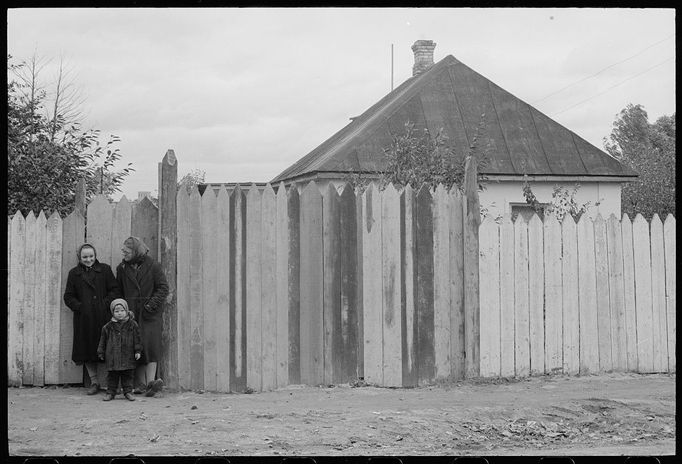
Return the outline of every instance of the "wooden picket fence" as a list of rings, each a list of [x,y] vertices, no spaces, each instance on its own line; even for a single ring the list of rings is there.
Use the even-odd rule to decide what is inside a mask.
[[[613,371],[654,372],[675,372],[676,309],[676,261],[675,218],[670,214],[663,223],[656,214],[649,225],[639,213],[632,222],[626,214],[620,221],[613,214],[606,220],[599,215],[593,220],[583,215],[577,223],[568,215],[560,224],[553,215],[542,221],[535,215],[528,223],[520,216],[514,223],[507,215],[499,224],[487,218],[480,227],[480,280],[486,284],[480,295],[481,337],[480,375],[488,377],[523,376],[551,373],[582,374]]]

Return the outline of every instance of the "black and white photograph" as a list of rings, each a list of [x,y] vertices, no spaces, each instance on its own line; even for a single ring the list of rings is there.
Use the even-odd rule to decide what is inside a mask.
[[[676,453],[676,10],[672,8],[344,8],[338,7],[36,8],[7,8],[7,462],[23,462],[28,456],[83,460],[110,457],[228,458],[232,464],[256,455],[265,459],[392,456],[404,464],[428,457],[436,464],[462,456],[585,457],[653,456],[670,463]]]

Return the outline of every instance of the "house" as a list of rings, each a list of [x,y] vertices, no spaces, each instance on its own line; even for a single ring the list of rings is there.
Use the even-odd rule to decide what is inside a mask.
[[[622,183],[636,179],[637,173],[579,136],[489,80],[450,55],[434,64],[433,53],[436,44],[429,40],[417,40],[412,47],[415,58],[412,76],[316,148],[271,180],[273,184],[281,182],[304,184],[312,180],[323,186],[329,182],[339,185],[353,172],[369,177],[377,177],[387,164],[383,149],[390,145],[392,135],[404,132],[405,123],[412,122],[417,130],[427,129],[433,136],[440,128],[458,153],[466,153],[484,114],[482,146],[487,146],[488,165],[480,170],[489,180],[480,196],[481,205],[493,216],[529,212],[522,191],[524,177],[528,180],[539,202],[549,203],[555,184],[571,188],[578,182],[581,186],[576,197],[578,202],[601,203],[590,211],[590,215],[620,215],[621,191]]]

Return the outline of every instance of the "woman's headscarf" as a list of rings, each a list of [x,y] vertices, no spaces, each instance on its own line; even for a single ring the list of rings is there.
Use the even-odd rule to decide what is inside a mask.
[[[120,305],[124,307],[127,313],[127,317],[125,321],[130,320],[128,319],[134,320],[134,315],[133,311],[129,310],[128,304],[127,303],[125,299],[123,299],[119,298],[112,301],[110,305],[110,310],[112,314],[112,320],[116,321],[117,320],[113,317],[114,309],[117,305]]]
[[[77,255],[78,263],[82,265],[81,258],[81,253],[84,248],[90,248],[94,251],[95,262],[97,262],[97,253],[95,247],[89,243],[84,243],[79,247],[77,251]]]
[[[133,251],[133,256],[129,263],[134,264],[142,262],[149,251],[149,249],[146,245],[141,239],[137,237],[131,236],[124,241],[124,245],[129,248]]]

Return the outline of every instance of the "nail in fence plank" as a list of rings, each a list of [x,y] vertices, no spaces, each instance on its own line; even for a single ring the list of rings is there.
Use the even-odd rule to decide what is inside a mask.
[[[579,273],[578,278],[579,291],[578,296],[579,300],[579,374],[595,373],[599,372],[599,342],[597,315],[597,298],[594,237],[594,223],[587,215],[583,214],[578,222],[577,233]]]
[[[382,267],[383,295],[382,299],[383,345],[383,385],[397,387],[402,386],[402,332],[400,304],[401,300],[400,285],[400,197],[393,185],[389,184],[381,194],[382,199],[381,204]],[[449,374],[449,361],[446,357],[448,372]],[[449,345],[447,353],[449,356]]]
[[[62,296],[61,292],[62,238],[62,219],[55,210],[47,221],[46,234],[46,284],[45,345],[45,384],[52,385],[59,383],[60,323],[60,308]]]
[[[509,214],[505,214],[500,225],[500,329],[501,336],[500,347],[500,376],[505,377],[515,376],[515,338],[514,289],[514,225]]]
[[[288,245],[288,309],[288,374],[289,384],[301,384],[300,340],[300,293],[301,289],[300,280],[300,200],[297,185],[292,183],[287,193]]]
[[[276,284],[276,350],[276,387],[280,388],[289,385],[289,307],[288,268],[289,264],[288,253],[289,232],[288,227],[287,192],[284,183],[280,183],[276,196],[276,264],[275,268]]]
[[[423,184],[417,193],[415,207],[416,237],[415,269],[416,275],[416,286],[415,290],[416,302],[416,329],[418,379],[420,384],[433,382],[435,374],[434,337],[434,297],[433,241],[433,229],[432,196],[427,186]]]
[[[33,341],[34,361],[33,366],[34,386],[43,386],[45,383],[45,325],[46,313],[53,311],[47,304],[47,283],[48,279],[47,270],[46,252],[47,244],[46,238],[47,230],[46,232],[47,221],[44,212],[41,210],[36,221],[35,282],[34,298],[35,304],[35,335]]]
[[[35,297],[36,275],[36,259],[35,261],[37,233],[36,232],[37,225],[35,216],[31,210],[26,218],[25,229],[24,285],[23,306],[22,318],[23,328],[23,335],[22,354],[23,360],[22,385],[34,385],[34,374],[33,370],[34,362],[34,346],[33,342],[36,335],[36,306]]]
[[[274,191],[271,185],[267,184],[262,194],[261,229],[261,334],[262,359],[261,363],[262,391],[274,390],[277,386],[277,308],[278,304],[277,297],[277,222],[276,199]]]
[[[201,275],[203,290],[203,378],[204,389],[208,391],[217,391],[217,353],[216,346],[219,329],[217,325],[217,270],[219,263],[217,258],[218,225],[217,198],[213,189],[207,188],[201,197],[201,226],[202,258]]]
[[[132,211],[132,206],[125,196],[124,196],[113,206],[112,217],[112,225],[110,247],[110,252],[111,260],[109,263],[115,272],[117,266],[122,260],[122,256],[121,249],[125,240],[132,235],[132,226],[133,222]],[[141,219],[136,216],[135,221]],[[145,240],[145,244],[150,245]]]
[[[633,222],[634,265],[635,273],[635,289],[637,336],[638,369],[639,373],[650,373],[654,371],[653,354],[652,297],[650,246],[649,228],[647,221],[638,213]]]
[[[191,328],[192,314],[191,308],[192,300],[190,273],[190,258],[191,254],[190,245],[191,241],[190,222],[190,197],[185,188],[179,188],[177,192],[177,275],[177,344],[178,378],[179,386],[184,389],[192,389],[191,374],[191,359],[190,355],[192,342],[192,332]]]
[[[651,248],[652,316],[653,350],[653,359],[655,372],[666,372],[668,368],[667,330],[666,325],[665,282],[665,266],[663,232],[663,227],[658,214],[654,214],[650,223]]]
[[[608,251],[607,246],[606,227],[606,223],[599,213],[594,222],[595,252],[595,267],[597,298],[597,312],[598,334],[599,357],[600,371],[610,372],[613,368],[613,364],[611,346],[611,322],[609,299]]]
[[[196,186],[191,191],[189,202],[189,230],[190,234],[189,259],[190,305],[190,322],[191,330],[190,353],[190,388],[194,390],[204,390],[204,303],[203,274],[202,270],[203,261],[202,224],[203,217],[201,206],[201,197]]]
[[[158,242],[159,212],[157,206],[154,205],[148,197],[144,197],[139,203],[136,203],[132,210],[132,215],[131,234],[141,239],[149,248],[149,254],[153,259],[158,261]]]
[[[514,224],[514,334],[515,356],[515,376],[520,377],[528,376],[530,372],[530,344],[529,323],[528,254],[528,231],[527,224],[522,215],[518,215]]]
[[[231,391],[245,391],[246,385],[246,339],[245,335],[246,319],[245,309],[246,299],[246,195],[238,185],[232,193],[230,201],[230,222],[232,226],[232,232],[230,238],[230,267],[231,271],[230,280],[230,293],[234,296],[230,301],[230,340],[231,364],[234,370],[234,375],[231,374]]]
[[[529,286],[529,327],[530,349],[530,375],[542,375],[545,371],[544,322],[544,254],[543,223],[537,214],[533,214],[528,224]]]
[[[357,254],[358,242],[358,230],[356,210],[356,198],[352,187],[346,183],[339,198],[340,227],[339,242],[341,265],[341,333],[342,337],[341,352],[342,370],[340,379],[341,383],[352,382],[358,378],[358,332],[359,306],[357,289],[358,281],[358,258]]]
[[[261,360],[262,354],[261,337],[262,333],[261,316],[261,195],[256,184],[252,184],[246,196],[246,302],[245,310],[246,314],[246,387],[256,391],[262,391],[262,365]]]
[[[365,381],[372,384],[383,385],[383,377],[382,362],[383,358],[382,289],[381,234],[381,194],[375,185],[371,184],[362,195],[363,211],[363,258],[362,262],[363,270],[363,347],[364,357],[363,361]]]
[[[8,386],[18,387],[22,384],[23,370],[23,321],[24,317],[23,304],[25,289],[24,269],[26,264],[25,259],[26,227],[26,222],[21,212],[17,211],[11,222],[11,243],[13,247],[10,258],[10,290],[8,324]]]
[[[342,368],[341,362],[341,306],[340,283],[341,276],[340,259],[339,228],[340,221],[339,214],[339,198],[333,183],[329,183],[323,193],[323,210],[322,214],[323,224],[323,296],[324,356],[324,384],[328,385],[338,382]]]
[[[623,275],[623,251],[621,223],[612,213],[606,222],[609,277],[609,295],[611,322],[612,352],[613,369],[617,371],[625,371],[627,367],[627,357],[624,292]]]
[[[663,226],[664,232],[665,272],[666,294],[666,317],[667,335],[668,361],[668,372],[676,372],[676,266],[676,220],[670,213],[666,218]]]
[[[323,252],[322,197],[318,188],[314,182],[310,182],[303,191],[300,198],[300,241],[302,245],[300,249],[300,346],[301,383],[309,385],[321,385],[324,381],[324,354],[323,299]]]
[[[543,229],[545,281],[545,373],[560,373],[563,367],[562,350],[562,293],[561,289],[562,281],[561,252],[561,227],[554,215],[550,215],[545,218]]]
[[[626,345],[626,370],[635,372],[638,370],[637,349],[637,335],[636,316],[635,293],[634,260],[634,250],[632,230],[632,224],[627,214],[624,214],[621,221],[621,233],[623,249],[623,270],[624,301]]]
[[[500,377],[500,342],[501,338],[500,329],[500,286],[499,225],[490,217],[486,217],[481,225],[479,233],[479,244],[481,252],[479,269],[480,281],[485,283],[485,291],[481,292],[480,306],[481,310],[480,323],[482,328],[480,340],[480,357],[481,361],[480,370],[481,377]]]
[[[94,246],[97,252],[97,259],[101,262],[106,263],[111,265],[113,261],[111,252],[113,215],[113,207],[105,195],[96,195],[87,207],[86,220],[87,220],[86,235],[86,241]]]
[[[562,340],[563,348],[563,373],[571,375],[577,375],[579,371],[579,301],[578,262],[577,237],[576,224],[571,214],[566,214],[561,224],[562,230],[562,299],[563,309],[562,330],[563,336]]]
[[[451,379],[456,380],[464,379],[466,367],[465,352],[465,322],[464,299],[464,220],[463,216],[464,208],[462,195],[457,188],[453,188],[449,191],[447,212],[449,225],[449,261],[450,273],[449,286],[451,307],[450,312],[450,345]],[[499,317],[496,325],[499,331]],[[499,360],[499,353],[497,359]]]
[[[450,252],[448,206],[448,193],[440,183],[433,194],[433,221],[434,297],[434,363],[436,379],[448,379],[451,375],[451,349],[450,344],[451,332],[450,271]]]
[[[416,328],[415,281],[416,277],[415,270],[415,233],[416,223],[414,219],[414,208],[415,196],[412,187],[407,185],[401,193],[401,294],[402,332],[403,386],[408,387],[418,386]]]
[[[230,274],[230,256],[229,252],[230,226],[230,196],[223,185],[217,194],[216,252],[217,270],[216,281],[217,295],[216,318],[216,355],[217,359],[216,388],[218,392],[230,392],[230,348],[229,344],[230,336],[230,300],[232,296],[229,290]]]

